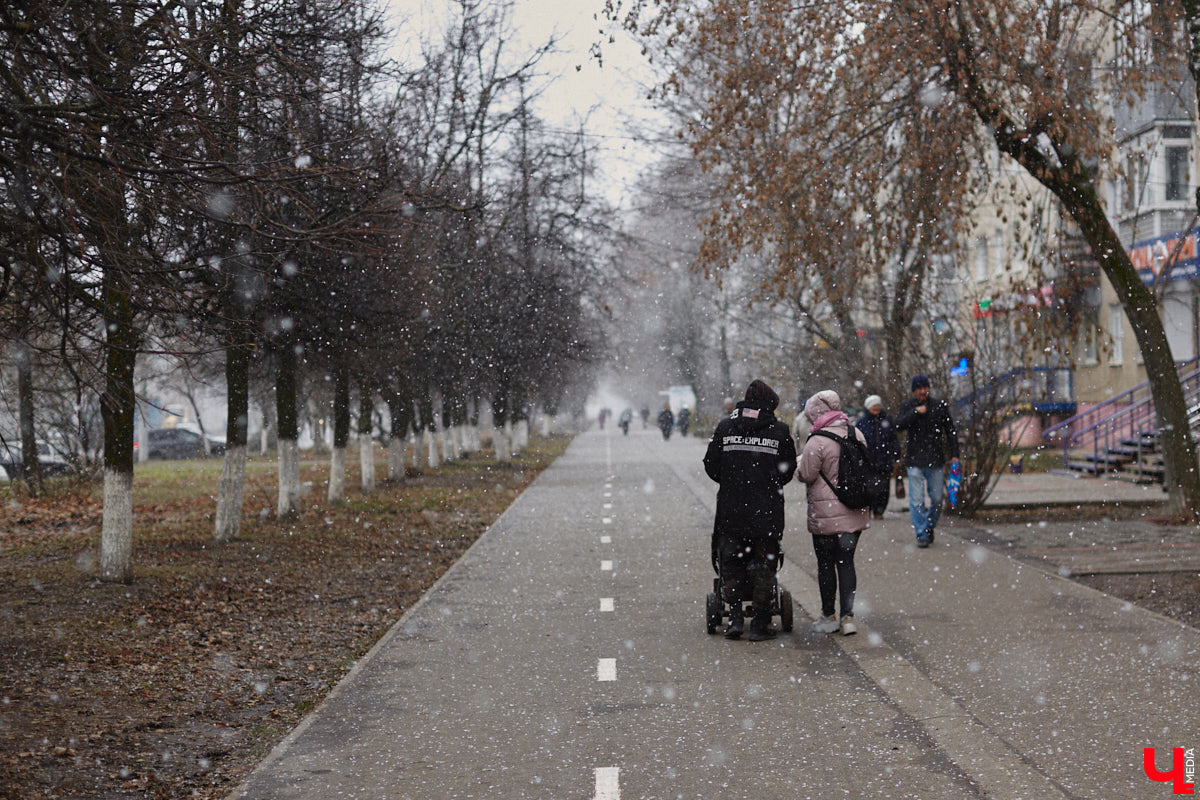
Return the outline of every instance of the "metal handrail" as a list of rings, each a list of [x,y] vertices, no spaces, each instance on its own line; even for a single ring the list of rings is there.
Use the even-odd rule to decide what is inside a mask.
[[[1136,474],[1143,477],[1143,440],[1145,436],[1156,436],[1158,432],[1155,409],[1147,380],[1084,412],[1044,430],[1043,437],[1048,439],[1057,431],[1079,425],[1080,421],[1097,416],[1119,404],[1118,409],[1084,426],[1071,430],[1062,437],[1064,468],[1069,464],[1072,452],[1079,454],[1079,444],[1090,435],[1091,463],[1100,471],[1101,453],[1105,454],[1104,463],[1108,464],[1112,448],[1123,439],[1134,438]],[[1185,400],[1200,398],[1200,368],[1179,377]],[[1200,357],[1176,365],[1178,371],[1200,364]]]
[[[1086,418],[1103,414],[1104,409],[1119,405],[1126,408],[1136,402],[1133,398],[1137,393],[1144,393],[1146,397],[1150,397],[1149,387],[1151,382],[1146,380],[1118,394],[1082,413],[1078,414],[1047,428],[1043,432],[1043,439],[1048,440],[1060,430],[1080,425]],[[1192,359],[1176,363],[1177,372],[1181,373],[1186,369],[1200,366],[1200,356]],[[1083,431],[1097,424],[1102,424],[1107,417],[1077,429]],[[1128,402],[1122,402],[1126,397],[1130,398]]]
[[[1021,384],[1030,374],[1044,376],[1043,385],[1037,396],[1038,401],[1052,401],[1059,397],[1053,378],[1060,373],[1065,373],[1068,377],[1068,386],[1066,390],[1066,400],[1074,401],[1074,381],[1073,370],[1066,367],[1015,367],[991,379],[986,385],[976,388],[970,393],[956,399],[955,404],[960,409],[971,407],[980,396],[995,395],[1008,391],[1012,396],[1009,401],[1032,400],[1034,396],[1024,397],[1018,396]]]

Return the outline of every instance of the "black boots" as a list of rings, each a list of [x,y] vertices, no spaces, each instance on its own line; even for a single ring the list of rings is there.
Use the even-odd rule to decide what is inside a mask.
[[[755,616],[751,621],[748,640],[754,642],[768,640],[776,638],[777,632],[771,625],[771,618]]]
[[[744,619],[740,603],[736,603],[731,608],[729,616],[729,621],[725,630],[724,636],[729,639],[737,639],[741,637],[744,629]]]

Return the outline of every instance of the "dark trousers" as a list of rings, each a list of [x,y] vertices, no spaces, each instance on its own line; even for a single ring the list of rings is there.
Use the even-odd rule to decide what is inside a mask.
[[[769,618],[771,606],[774,600],[775,576],[780,548],[779,539],[720,535],[719,552],[725,603],[738,605],[747,600],[753,601],[759,615]]]
[[[818,581],[823,617],[835,617],[835,594],[840,596],[841,616],[853,616],[853,606],[856,587],[856,574],[853,558],[861,531],[836,534],[813,534],[812,539],[818,567]]]

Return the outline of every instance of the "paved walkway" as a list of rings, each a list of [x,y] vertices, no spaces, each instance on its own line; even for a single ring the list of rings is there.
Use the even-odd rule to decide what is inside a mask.
[[[1154,746],[1165,769],[1170,748],[1200,745],[1200,632],[1077,584],[944,529],[931,549],[915,549],[905,514],[894,512],[864,535],[858,555],[860,636],[826,636],[809,632],[809,617],[818,606],[810,539],[804,530],[803,488],[788,487],[787,559],[779,580],[797,600],[796,630],[768,643],[735,642],[704,634],[704,595],[712,586],[708,542],[716,490],[699,469],[704,442],[592,431],[581,436],[350,673],[326,702],[274,751],[233,796],[247,798],[864,798],[1036,800],[1169,797],[1171,786],[1148,781],[1142,769],[1142,748]]]

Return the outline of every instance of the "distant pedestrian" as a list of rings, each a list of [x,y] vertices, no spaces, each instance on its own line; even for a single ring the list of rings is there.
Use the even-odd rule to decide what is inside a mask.
[[[680,411],[676,422],[676,426],[679,430],[681,436],[687,437],[690,423],[690,417],[691,413],[689,408],[685,406]]]
[[[674,424],[675,418],[670,408],[669,401],[659,413],[657,418],[657,422],[664,440],[669,440]]]
[[[647,428],[648,424],[648,420],[650,415],[650,410],[647,405],[643,405],[640,410],[640,414],[641,420],[643,424],[643,431]]]
[[[837,485],[841,444],[827,437],[810,435],[804,446],[798,462],[798,478],[807,485],[807,520],[817,561],[817,575],[823,615],[811,626],[815,632],[849,635],[856,633],[853,608],[856,589],[855,551],[862,531],[869,526],[869,509],[850,509],[838,499],[833,487]],[[805,404],[803,413],[813,433],[824,430],[844,438],[854,436],[865,443],[864,435],[852,426],[847,416],[840,409],[840,397],[831,389],[814,394]],[[840,603],[840,619],[836,614],[835,600]]]
[[[735,400],[731,397],[726,397],[723,402],[723,416],[727,417],[731,415],[735,408]]]
[[[623,435],[628,435],[629,427],[633,417],[633,413],[631,408],[626,407],[621,413],[618,419],[618,424],[622,431]]]
[[[871,395],[863,402],[866,410],[855,423],[855,427],[864,434],[872,464],[876,471],[889,477],[895,472],[901,453],[900,447],[893,422],[884,409],[882,398],[878,395]],[[889,498],[885,495],[870,508],[875,518],[883,518]]]
[[[745,397],[732,414],[718,423],[703,460],[706,474],[719,484],[713,534],[714,559],[719,565],[725,603],[731,604],[729,623],[724,636],[738,639],[744,631],[744,602],[752,601],[754,610],[749,637],[752,642],[775,637],[771,622],[776,573],[784,524],[783,486],[790,482],[796,463],[796,450],[788,426],[773,415],[779,397],[764,381],[754,380],[747,389]]]
[[[918,373],[911,381],[912,396],[900,405],[895,420],[896,429],[907,432],[904,460],[908,482],[908,495],[910,514],[918,547],[927,547],[934,542],[935,528],[940,516],[944,496],[945,480],[944,468],[948,452],[952,465],[959,463],[959,445],[955,426],[948,404],[943,400],[930,395],[930,382],[927,376]]]

